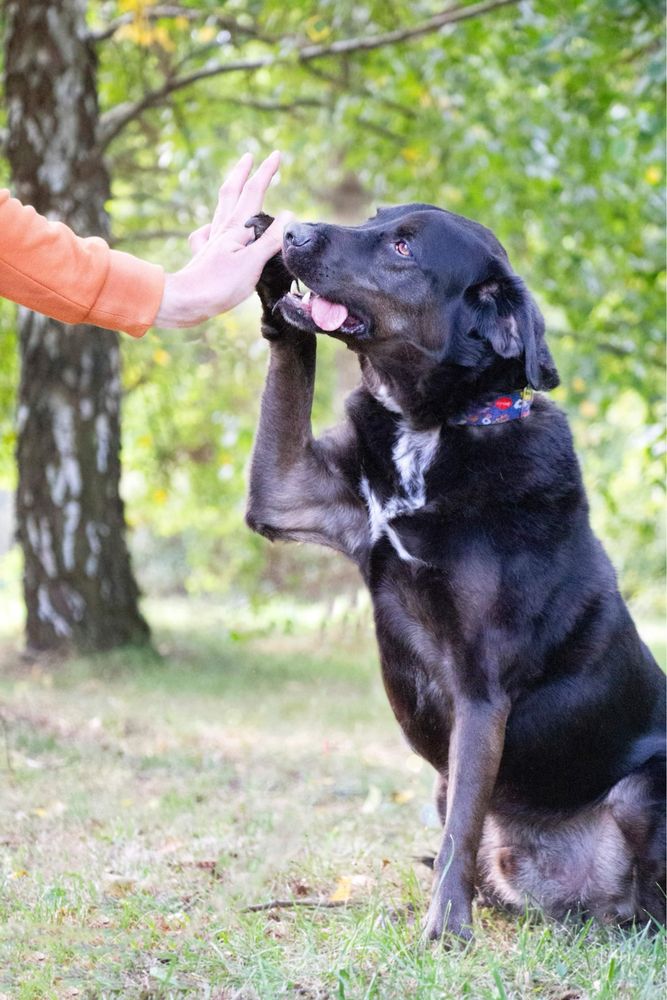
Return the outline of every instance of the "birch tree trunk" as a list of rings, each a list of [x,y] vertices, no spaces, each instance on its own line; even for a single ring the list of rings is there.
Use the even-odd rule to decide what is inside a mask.
[[[70,648],[96,650],[148,639],[148,628],[138,609],[138,594],[125,541],[124,511],[119,492],[120,464],[120,360],[117,334],[83,325],[71,328],[23,309],[19,310],[21,370],[17,420],[19,481],[17,500],[18,533],[25,560],[24,579],[28,648],[39,650]],[[78,234],[108,236],[108,220],[103,206],[109,194],[109,179],[95,138],[98,119],[95,54],[85,35],[85,0],[9,0],[6,6],[5,64],[8,117],[8,151],[16,196],[42,214],[67,222]]]

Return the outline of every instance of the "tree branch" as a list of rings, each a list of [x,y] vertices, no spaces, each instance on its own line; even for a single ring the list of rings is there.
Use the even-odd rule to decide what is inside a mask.
[[[100,117],[99,144],[103,150],[123,128],[149,108],[161,104],[174,92],[206,79],[221,75],[238,72],[249,72],[291,62],[304,63],[321,58],[377,49],[421,37],[436,31],[447,25],[470,19],[506,6],[518,4],[519,0],[483,0],[474,4],[451,6],[419,24],[359,38],[342,39],[328,44],[316,44],[303,46],[286,55],[265,55],[250,59],[212,65],[188,74],[167,79],[161,87],[147,93],[137,101],[124,102]]]
[[[352,88],[348,87],[343,79],[325,71],[313,65],[306,65],[307,72],[316,78],[334,86],[337,90],[352,89],[356,95],[363,95],[371,98],[373,102],[396,112],[409,119],[413,120],[417,118],[417,113],[413,107],[408,107],[376,93],[370,88],[355,82]]]
[[[258,111],[276,113],[297,110],[303,108],[320,108],[328,106],[325,101],[315,98],[296,98],[291,101],[268,100],[252,98],[239,99],[234,97],[222,96],[216,99],[221,103],[232,103],[236,107],[246,108]]]
[[[226,30],[233,34],[242,34],[269,42],[276,40],[262,34],[256,28],[241,24],[227,16],[206,11],[174,5],[165,4],[144,8],[141,15],[142,19],[152,21],[163,19],[185,19],[192,22],[199,21],[206,23],[213,23],[222,30]],[[87,37],[90,42],[99,43],[108,40],[123,27],[137,20],[137,14],[131,11],[117,17],[106,26],[97,30],[88,32]]]

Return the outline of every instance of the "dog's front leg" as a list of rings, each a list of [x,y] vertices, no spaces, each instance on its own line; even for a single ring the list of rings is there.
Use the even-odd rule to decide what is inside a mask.
[[[297,528],[302,520],[299,511],[309,492],[309,476],[315,475],[309,453],[312,441],[310,418],[314,384],[316,343],[313,335],[290,331],[270,340],[270,362],[261,404],[260,416],[251,465],[247,515],[248,524],[255,530],[271,538],[288,535],[290,527]]]
[[[270,342],[270,362],[261,404],[260,417],[252,457],[246,521],[252,529],[270,538],[285,537],[288,526],[284,521],[285,514],[292,509],[295,527],[298,521],[297,508],[300,499],[298,481],[307,478],[308,452],[312,439],[310,416],[314,391],[316,340],[314,335],[299,330],[286,322],[276,308],[278,302],[289,289],[292,279],[284,264],[281,254],[276,254],[264,267],[257,289],[262,305],[262,334]],[[272,222],[271,216],[261,213],[248,221],[258,238]]]
[[[313,542],[333,547],[360,564],[369,542],[368,524],[365,507],[354,489],[356,444],[354,432],[349,424],[343,424],[318,440],[313,439],[310,420],[315,368],[315,336],[297,331],[285,331],[272,342],[269,369],[261,406],[259,426],[252,459],[246,520],[251,528],[269,538]]]
[[[442,844],[434,865],[434,882],[431,901],[424,928],[425,937],[436,940],[447,930],[463,938],[471,938],[472,912],[476,862],[483,825],[495,783],[503,749],[506,722],[509,712],[509,700],[500,695],[491,700],[455,699],[454,720],[449,749],[446,816]]]
[[[368,543],[368,526],[365,508],[355,489],[356,447],[354,431],[349,423],[344,423],[318,440],[313,439],[311,424],[316,358],[316,336],[295,327],[283,318],[278,304],[291,280],[278,254],[266,266],[257,287],[263,307],[262,332],[270,344],[270,363],[261,405],[259,424],[252,458],[246,519],[251,528],[271,539],[309,541],[334,547],[358,562]],[[268,216],[253,220],[256,231],[266,227]]]

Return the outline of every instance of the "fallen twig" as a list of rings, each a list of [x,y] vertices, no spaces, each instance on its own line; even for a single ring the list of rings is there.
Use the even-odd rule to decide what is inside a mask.
[[[243,908],[240,912],[257,912],[278,909],[298,907],[315,908],[336,908],[346,906],[362,906],[364,901],[299,899],[285,900],[276,899],[268,902],[249,905]]]

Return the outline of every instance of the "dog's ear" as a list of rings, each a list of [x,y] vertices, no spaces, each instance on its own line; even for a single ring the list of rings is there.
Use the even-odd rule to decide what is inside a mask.
[[[473,315],[473,329],[480,338],[487,341],[498,355],[504,358],[518,358],[523,356],[527,381],[534,389],[550,389],[558,385],[559,379],[554,362],[544,340],[545,325],[541,313],[521,278],[508,270],[498,260],[498,266],[493,268],[486,279],[467,288],[464,298]]]

